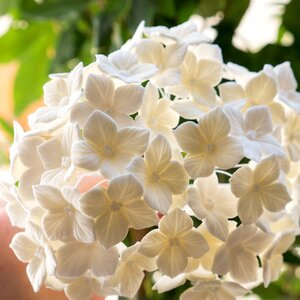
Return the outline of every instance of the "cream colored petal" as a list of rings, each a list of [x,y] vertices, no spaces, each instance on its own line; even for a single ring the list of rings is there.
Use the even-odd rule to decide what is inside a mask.
[[[191,153],[198,153],[201,148],[204,141],[199,131],[197,124],[196,124],[192,122],[186,122],[177,127],[174,132],[176,140],[183,151]]]
[[[144,183],[146,179],[147,174],[147,170],[144,159],[142,157],[138,157],[134,159],[133,159],[129,165],[128,165],[127,169],[131,174],[132,172],[137,179],[142,183]]]
[[[148,142],[149,136],[149,132],[147,129],[129,128],[124,128],[119,131],[116,138],[117,138],[117,147],[118,155],[122,155],[125,158],[130,159],[136,156],[143,154],[143,153],[146,149]]]
[[[250,192],[241,197],[238,202],[238,206],[237,208],[239,217],[244,225],[248,225],[253,223],[257,221],[258,218],[262,215],[263,211],[262,204],[259,198],[256,193]]]
[[[32,187],[40,183],[42,173],[44,172],[43,168],[37,167],[38,168],[29,169],[25,171],[19,179],[19,183],[18,192],[22,200],[27,201],[32,201],[34,198],[33,191]]]
[[[128,222],[126,218],[121,210],[114,210],[111,208],[110,210],[108,209],[101,212],[95,220],[95,227],[96,237],[99,242],[107,249],[123,241],[128,233]]]
[[[264,287],[267,288],[272,281],[276,281],[280,275],[280,274],[282,271],[283,260],[283,256],[281,255],[274,255],[268,260],[267,260],[263,258],[262,263],[263,267],[263,271]]]
[[[203,110],[207,111],[212,108],[216,107],[217,103],[216,102],[216,92],[214,88],[204,84],[199,84],[198,82],[192,85],[189,85],[190,92],[195,102],[203,107]]]
[[[272,212],[277,212],[283,209],[284,209],[285,205],[292,200],[290,197],[286,187],[281,183],[273,183],[268,185],[264,186],[260,189],[259,195],[263,205],[266,209]]]
[[[248,81],[245,87],[245,93],[248,99],[252,102],[256,104],[261,104],[271,102],[275,96],[277,91],[276,88],[276,83],[273,78],[272,78],[265,73],[261,72]]]
[[[221,99],[225,103],[237,100],[240,100],[245,98],[245,94],[242,87],[236,83],[234,82],[227,82],[220,84],[218,87]]]
[[[47,272],[44,261],[39,257],[34,257],[33,259],[28,265],[26,269],[26,272],[34,291],[34,292],[38,292],[42,286],[46,278],[47,274]]]
[[[159,174],[160,177],[162,182],[169,188],[173,195],[174,194],[179,194],[183,193],[186,189],[188,185],[188,177],[182,166],[179,162],[175,161],[171,161],[167,167],[162,170]]]
[[[41,158],[43,165],[45,169],[52,169],[57,168],[61,166],[61,160],[63,155],[62,146],[62,141],[58,138],[54,137],[41,144],[37,147],[37,151],[39,155]]]
[[[219,107],[212,110],[206,114],[199,120],[199,124],[198,125],[201,132],[205,138],[207,142],[213,143],[218,141],[218,139],[226,137],[230,132],[231,128],[229,120],[221,108],[220,109]]]
[[[232,278],[239,282],[243,283],[247,283],[252,281],[256,281],[257,279],[258,265],[258,261],[255,255],[249,252],[245,251],[240,251],[239,249],[239,253],[233,253],[230,259],[230,274]]]
[[[148,63],[157,64],[161,63],[162,55],[164,50],[163,46],[160,42],[152,40],[148,40],[146,39],[142,41],[141,41],[137,47],[136,49],[136,53],[138,56],[140,61],[143,62]]]
[[[276,157],[275,156],[271,156],[261,161],[256,167],[254,171],[254,182],[262,186],[269,184],[275,181],[279,176],[280,170],[278,161]]]
[[[33,185],[33,190],[35,198],[42,207],[47,210],[54,213],[58,213],[62,211],[65,205],[67,205],[67,201],[64,198],[60,190],[57,188],[53,186],[47,185],[35,185],[34,187]]]
[[[98,285],[96,288],[100,290],[101,286],[99,282],[92,278],[84,277],[67,285],[65,289],[65,292],[68,298],[74,300],[89,300],[94,293],[95,292],[95,286]]]
[[[140,200],[131,202],[126,204],[126,207],[122,210],[125,216],[130,227],[137,229],[149,228],[149,227],[157,225],[158,221],[157,215],[156,214],[154,210],[152,210],[142,199]]]
[[[107,210],[110,202],[106,190],[102,188],[98,187],[97,187],[83,194],[79,201],[80,203],[80,209],[87,215],[93,218],[96,218],[103,210]]]
[[[170,207],[172,200],[172,195],[170,189],[165,185],[159,182],[155,183],[145,184],[144,198],[148,205],[154,209],[164,214],[166,214]]]
[[[205,113],[204,110],[202,110],[200,106],[195,103],[194,101],[188,100],[182,99],[184,100],[179,100],[174,102],[172,105],[172,109],[186,119],[198,119],[202,117]]]
[[[199,80],[204,84],[211,86],[215,86],[220,82],[222,75],[222,64],[219,62],[214,60],[206,59],[200,59],[198,62],[197,66],[198,72],[197,80]]]
[[[202,220],[206,217],[208,212],[203,205],[203,200],[207,200],[206,199],[202,197],[202,195],[201,190],[196,189],[194,186],[190,187],[189,186],[188,192],[189,196],[188,203],[191,208],[195,214],[198,219]],[[212,194],[214,191],[215,190],[212,190]]]
[[[143,97],[143,99],[141,109],[140,111],[142,115],[146,116],[152,111],[154,106],[157,102],[159,99],[159,93],[155,85],[154,85],[150,82],[149,82],[146,87],[145,90]]]
[[[266,248],[270,245],[274,238],[274,235],[271,233],[267,233],[259,229],[258,228],[255,234],[256,235],[251,236],[243,242],[243,245],[244,249],[257,255],[265,251]]]
[[[164,61],[164,66],[165,68],[178,67],[182,62],[185,56],[187,48],[187,45],[183,43],[172,43],[174,44],[167,45],[164,49],[163,57]]]
[[[230,268],[230,256],[231,254],[227,246],[225,245],[223,245],[219,247],[214,257],[213,265],[211,269],[212,272],[219,275],[224,275],[229,272]]]
[[[171,148],[167,140],[162,135],[158,135],[151,143],[148,147],[145,153],[145,159],[150,169],[155,171],[156,169],[160,170],[167,166],[169,163],[172,155],[171,150]]]
[[[88,104],[85,102],[77,102],[72,108],[70,116],[70,121],[73,123],[77,122],[78,124],[81,128],[83,127],[85,122],[88,118],[93,112],[94,111],[92,107]]]
[[[80,212],[75,210],[74,214],[73,227],[73,234],[75,238],[79,241],[87,243],[91,243],[91,242],[95,241],[94,223],[93,219],[90,218],[85,216]]]
[[[67,90],[67,86],[65,80],[61,78],[55,78],[46,83],[43,87],[45,104],[48,106],[58,106],[60,101],[63,97],[67,95],[68,91]]]
[[[113,106],[116,111],[121,112],[124,114],[128,114],[129,115],[137,112],[140,107],[142,103],[144,93],[144,89],[141,86],[132,84],[126,84],[128,85],[121,86],[117,88],[113,101]]]
[[[268,106],[270,110],[272,117],[274,123],[284,124],[282,123],[286,122],[286,115],[284,106],[281,103],[273,102],[269,104],[268,105]]]
[[[226,137],[216,142],[215,147],[215,151],[212,151],[211,156],[211,158],[214,162],[216,166],[221,168],[222,169],[229,169],[235,166],[243,157],[243,146],[237,138],[231,137]]]
[[[169,237],[177,236],[182,234],[192,229],[193,225],[192,219],[191,219],[187,213],[178,208],[176,208],[170,212],[160,220],[159,227],[160,231],[164,234]]]
[[[20,261],[26,263],[33,259],[34,256],[38,246],[23,232],[20,232],[15,235],[12,240],[10,244],[10,248],[14,251],[14,253]]]
[[[214,171],[215,165],[211,159],[212,158],[207,155],[189,155],[189,154],[185,157],[184,162],[184,167],[188,174],[193,178],[210,176]]]
[[[179,274],[183,272],[186,266],[188,261],[187,258],[188,254],[187,254],[186,250],[179,245],[174,245],[174,246],[166,248],[159,254],[157,261],[157,265],[160,271],[164,274],[172,278]]]
[[[192,230],[187,232],[180,236],[180,244],[183,246],[190,257],[198,258],[204,255],[209,250],[209,246],[208,244],[200,232],[195,230],[196,229],[192,229]]]
[[[253,179],[253,171],[247,166],[240,168],[235,172],[233,174],[231,178],[230,179],[230,184],[232,193],[237,197],[240,197],[248,193],[252,185]]]
[[[163,87],[167,86],[178,85],[180,82],[181,76],[180,69],[178,68],[167,68],[159,73],[154,77],[153,82],[159,87]]]
[[[101,76],[93,74],[89,74],[88,78],[87,78],[85,90],[85,95],[87,99],[92,105],[93,107],[98,109],[103,111],[106,107],[111,105],[113,100],[114,94],[114,84],[112,80],[108,77],[103,75]]]
[[[209,232],[213,235],[221,240],[225,241],[228,235],[229,231],[228,226],[228,222],[225,216],[219,216],[212,213],[213,214],[208,215],[204,220],[204,222]]]
[[[166,246],[168,246],[167,242],[167,238],[157,229],[154,229],[144,236],[142,240],[138,251],[142,254],[148,257],[154,257],[158,255]]]
[[[43,229],[50,241],[63,240],[68,239],[72,237],[73,237],[73,222],[72,217],[67,214],[63,211],[59,213],[49,213],[44,216],[42,221]]]

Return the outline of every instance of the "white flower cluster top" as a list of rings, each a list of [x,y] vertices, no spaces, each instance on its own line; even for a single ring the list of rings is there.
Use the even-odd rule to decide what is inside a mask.
[[[270,282],[278,278],[283,262],[282,253],[288,249],[299,232],[300,150],[300,95],[296,90],[297,84],[289,63],[285,62],[275,67],[267,65],[258,74],[232,63],[224,64],[220,47],[209,42],[192,20],[173,28],[146,27],[141,23],[132,39],[108,56],[97,54],[95,62],[85,68],[80,62],[69,74],[53,74],[44,86],[44,106],[29,116],[30,131],[25,132],[16,122],[14,143],[11,149],[11,171],[14,183],[1,183],[0,192],[7,202],[6,209],[13,225],[25,229],[13,237],[11,247],[20,261],[27,263],[27,273],[34,290],[38,291],[42,285],[58,290],[64,290],[68,298],[74,300],[85,300],[94,295],[119,295],[131,298],[138,292],[144,277],[144,271],[153,272],[154,289],[161,293],[183,284],[188,280],[193,284],[181,295],[180,300],[203,299],[234,299],[249,292],[252,287],[262,282],[267,287]]]

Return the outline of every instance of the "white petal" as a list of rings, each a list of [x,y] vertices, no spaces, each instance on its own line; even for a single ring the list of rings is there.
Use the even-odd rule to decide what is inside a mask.
[[[28,262],[34,258],[35,252],[37,249],[37,245],[30,239],[28,237],[25,233],[21,232],[22,233],[18,233],[14,236],[10,245],[10,248],[12,248],[14,252],[14,253],[20,261],[24,262]]]
[[[29,279],[33,288],[34,292],[38,292],[42,286],[46,278],[47,272],[46,274],[46,269],[44,261],[40,258],[39,257],[35,257],[28,265],[26,269],[26,272]]]
[[[154,257],[158,255],[167,244],[167,240],[165,236],[157,229],[154,229],[144,236],[142,240],[139,248],[139,252],[144,255],[150,257]]]
[[[77,211],[76,211],[74,216],[73,231],[74,236],[77,240],[82,242],[89,243],[95,241],[94,224],[93,219],[89,218],[85,216],[81,213]]]

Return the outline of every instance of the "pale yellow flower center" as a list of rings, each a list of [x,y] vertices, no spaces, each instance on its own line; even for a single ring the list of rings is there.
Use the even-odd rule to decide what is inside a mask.
[[[205,148],[206,152],[212,152],[214,149],[214,145],[212,144],[206,144]]]
[[[151,179],[150,179],[152,183],[158,182],[160,180],[160,176],[155,172],[154,171],[151,175]]]
[[[259,184],[253,184],[252,189],[253,192],[259,192],[260,188]]]
[[[64,210],[66,214],[70,216],[73,215],[73,207],[70,205],[69,205],[65,207]]]
[[[45,254],[44,249],[43,247],[38,247],[35,252],[35,256],[40,258],[44,258]]]
[[[119,211],[121,209],[122,205],[121,203],[114,201],[113,200],[110,206],[112,211]]]
[[[179,241],[175,236],[174,238],[170,238],[169,241],[169,246],[171,247],[179,245]]]
[[[113,152],[111,146],[109,145],[105,145],[103,148],[104,155],[108,157],[111,156],[112,156]]]

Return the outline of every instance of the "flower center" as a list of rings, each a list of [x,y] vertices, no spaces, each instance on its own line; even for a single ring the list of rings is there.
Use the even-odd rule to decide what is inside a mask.
[[[66,206],[64,209],[65,213],[69,216],[73,215],[73,207],[70,205]]]
[[[153,172],[151,176],[151,182],[158,182],[160,180],[160,176],[155,172]]]
[[[179,243],[179,242],[177,238],[175,236],[174,238],[170,238],[169,241],[169,246],[172,247],[180,244]]]
[[[252,191],[254,192],[258,192],[260,188],[258,184],[254,184],[252,187]]]
[[[119,211],[121,209],[122,205],[122,204],[115,201],[112,201],[111,205],[110,206],[113,212],[114,211]]]
[[[35,256],[40,258],[44,258],[45,254],[43,247],[38,247],[35,252]]]
[[[246,135],[246,137],[250,140],[255,140],[256,138],[256,132],[252,130],[249,130]]]
[[[61,166],[64,168],[69,168],[71,164],[71,158],[68,156],[63,156],[61,159]]]
[[[106,144],[103,148],[103,149],[105,156],[112,156],[113,152],[111,146],[107,145]]]
[[[214,145],[212,144],[206,144],[206,151],[208,152],[212,152],[214,149]]]

